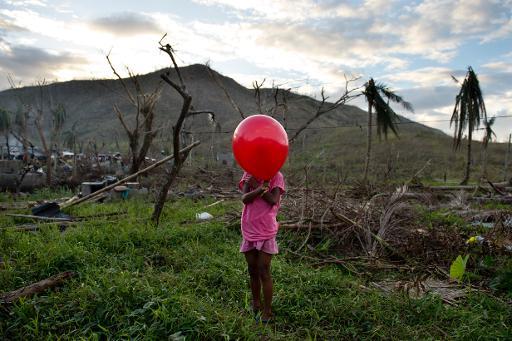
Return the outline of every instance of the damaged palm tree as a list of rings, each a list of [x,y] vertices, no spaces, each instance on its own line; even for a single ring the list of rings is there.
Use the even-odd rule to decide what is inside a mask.
[[[476,74],[470,66],[463,81],[459,93],[456,97],[455,105],[450,122],[450,126],[454,124],[454,137],[453,146],[456,151],[460,148],[464,133],[466,129],[468,130],[467,141],[467,159],[465,173],[464,177],[460,184],[465,185],[468,183],[470,175],[472,138],[473,131],[478,128],[482,119],[486,122],[487,118],[485,105],[482,92],[480,88],[479,81]],[[452,76],[453,80],[458,83],[460,82]]]
[[[106,58],[113,72],[120,82],[129,102],[135,111],[135,122],[130,126],[125,115],[118,105],[114,105],[114,110],[120,122],[128,137],[131,156],[130,174],[136,173],[142,165],[155,137],[157,136],[159,130],[153,129],[153,124],[155,120],[155,109],[160,96],[161,88],[161,82],[149,93],[144,92],[137,75],[133,74],[128,68],[128,79],[132,86],[131,88],[118,73],[111,62],[109,54]]]
[[[395,125],[398,117],[394,110],[390,107],[389,102],[391,101],[402,105],[404,109],[413,112],[412,105],[396,94],[383,84],[376,84],[372,77],[370,79],[365,85],[363,93],[368,103],[368,119],[367,142],[367,152],[363,179],[363,183],[367,183],[369,169],[370,167],[372,140],[372,120],[373,110],[375,111],[377,124],[377,133],[380,139],[382,132],[386,139],[389,128],[397,137],[398,133]],[[388,100],[384,101],[383,95]]]
[[[174,182],[188,156],[192,148],[200,144],[199,140],[195,142],[185,151],[180,152],[181,143],[180,137],[185,120],[189,117],[202,114],[209,114],[213,119],[213,112],[207,110],[195,111],[192,104],[192,96],[188,93],[179,68],[174,57],[174,50],[170,44],[163,44],[162,41],[166,36],[165,34],[159,42],[159,49],[167,54],[171,58],[172,66],[165,73],[161,75],[162,80],[174,89],[182,97],[183,101],[180,113],[177,120],[172,128],[173,136],[173,147],[174,159],[170,170],[166,170],[167,178],[158,193],[151,219],[155,224],[159,223],[160,218],[169,190]],[[170,78],[171,70],[174,69],[178,79],[178,84]]]

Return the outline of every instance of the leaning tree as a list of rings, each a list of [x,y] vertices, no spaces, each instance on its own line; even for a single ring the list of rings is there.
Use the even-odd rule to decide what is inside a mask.
[[[467,160],[464,178],[461,182],[461,185],[466,185],[469,180],[470,174],[472,137],[473,131],[479,127],[481,120],[487,121],[487,116],[483,96],[476,73],[473,70],[469,65],[465,78],[462,83],[460,90],[456,98],[454,108],[450,122],[450,126],[454,125],[454,135],[453,146],[455,150],[460,149],[464,133],[467,129],[468,133],[467,138]],[[455,82],[460,83],[453,75],[452,77]]]
[[[375,111],[376,117],[377,133],[380,140],[382,134],[383,132],[386,139],[387,139],[388,130],[391,130],[397,137],[398,134],[396,126],[396,122],[399,118],[398,116],[389,104],[390,101],[401,104],[404,109],[413,112],[413,108],[411,104],[390,90],[389,87],[381,83],[376,84],[372,77],[365,85],[362,93],[368,104],[368,119],[367,142],[367,150],[363,182],[367,182],[371,156],[372,138],[372,121],[373,111]],[[388,101],[384,100],[385,97]]]

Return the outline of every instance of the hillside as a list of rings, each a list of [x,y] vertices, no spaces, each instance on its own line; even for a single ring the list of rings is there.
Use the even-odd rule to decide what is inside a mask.
[[[118,80],[79,80],[55,83],[43,87],[45,115],[49,113],[48,108],[62,102],[68,112],[64,131],[69,129],[76,121],[79,138],[86,146],[88,141],[95,141],[100,148],[105,145],[104,149],[127,151],[125,135],[112,108],[115,103],[129,116],[133,118],[133,110],[128,103]],[[328,171],[359,173],[365,153],[367,113],[355,106],[345,105],[327,114],[312,124],[310,129],[304,132],[300,142],[295,144],[294,149],[299,151],[298,160],[310,159],[316,155],[321,154],[315,166],[329,164]],[[456,169],[455,177],[463,165],[463,154],[452,155],[450,147],[450,137],[438,130],[401,118],[402,122],[411,122],[399,126],[401,140],[393,138],[387,143],[376,143],[376,167],[389,167],[393,160],[402,161],[404,174],[409,174],[432,158],[436,167],[433,175],[439,177],[448,169]],[[196,132],[195,139],[206,141],[196,154],[205,159],[211,155],[210,146],[218,151],[230,151],[230,133],[240,121],[240,115],[232,107],[223,92],[210,76],[204,65],[195,64],[181,69],[187,89],[192,96],[195,110],[213,110],[222,132],[214,135],[208,133],[214,129],[206,117],[193,117],[187,124],[187,129]],[[161,149],[168,149],[171,126],[178,114],[181,106],[181,97],[166,84],[162,84],[161,96],[157,106],[157,126],[162,130],[151,153],[156,156]],[[319,102],[313,98],[296,94],[290,94],[287,101],[288,108],[287,125],[291,134],[314,114]],[[42,90],[34,86],[0,92],[0,106],[14,111],[21,101],[35,108]],[[217,74],[219,78],[240,108],[247,114],[258,113],[253,89],[245,88],[230,78]],[[504,146],[494,145],[490,149],[491,174],[500,172],[503,156]],[[149,92],[159,84],[162,70],[139,76],[144,91]],[[270,89],[263,89],[262,94],[263,107],[272,106],[274,99]],[[477,163],[479,157],[478,144],[474,155]],[[38,139],[35,135],[31,138],[38,144]],[[173,71],[171,78],[177,79]],[[328,127],[341,126],[335,129]],[[47,118],[46,125],[50,124]]]
[[[119,123],[112,108],[117,103],[125,113],[134,113],[128,104],[118,80],[78,80],[51,84],[43,87],[45,110],[59,103],[64,104],[68,114],[64,130],[79,121],[79,133],[82,138],[97,138],[112,142],[113,135],[122,133]],[[206,109],[213,110],[223,130],[232,130],[239,122],[240,116],[232,107],[222,91],[210,77],[205,65],[195,64],[181,69],[187,89],[193,98],[193,104],[196,109]],[[292,128],[299,126],[314,114],[319,102],[312,98],[295,94],[291,94],[288,100],[288,126]],[[245,88],[230,78],[217,74],[232,97],[245,113],[252,114],[258,112],[253,89]],[[335,125],[364,124],[367,118],[365,112],[354,106],[347,105],[327,115],[316,123],[317,127],[331,123]],[[39,87],[30,87],[0,92],[0,106],[15,111],[20,100],[35,107],[39,101],[40,91]],[[161,97],[157,107],[157,115],[160,123],[172,121],[177,117],[181,103],[181,97],[167,85],[163,83]],[[149,92],[161,81],[159,76],[164,70],[160,70],[139,77],[144,91]],[[264,89],[262,96],[263,107],[273,105],[273,95],[269,89]],[[195,118],[194,128],[208,128],[208,120]],[[434,130],[420,125],[415,125],[407,128],[420,129]],[[171,78],[176,79],[174,71]]]

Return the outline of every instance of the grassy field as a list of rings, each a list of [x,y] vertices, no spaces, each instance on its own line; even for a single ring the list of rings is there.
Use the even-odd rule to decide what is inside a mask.
[[[249,310],[250,300],[244,259],[238,252],[240,237],[238,227],[229,227],[217,218],[226,212],[240,209],[240,203],[226,202],[207,209],[216,219],[206,222],[196,223],[195,214],[211,201],[194,202],[181,200],[166,204],[161,226],[157,228],[147,223],[152,208],[147,202],[130,200],[126,202],[106,204],[88,204],[74,208],[71,212],[75,217],[124,210],[127,214],[113,220],[99,218],[79,223],[63,232],[54,227],[31,234],[0,229],[0,255],[7,263],[0,271],[0,292],[9,291],[63,271],[73,270],[78,274],[58,289],[19,301],[12,306],[0,308],[0,334],[5,339],[206,339],[352,339],[371,338],[404,339],[511,339],[512,311],[509,305],[483,294],[471,293],[456,307],[445,305],[436,295],[414,300],[402,295],[386,296],[375,290],[362,289],[366,279],[357,277],[336,266],[316,268],[298,261],[286,252],[289,237],[281,235],[279,240],[282,253],[273,260],[273,274],[275,282],[274,311],[276,315],[276,324],[265,326],[256,324]],[[0,226],[5,227],[16,223],[12,218],[0,216]]]

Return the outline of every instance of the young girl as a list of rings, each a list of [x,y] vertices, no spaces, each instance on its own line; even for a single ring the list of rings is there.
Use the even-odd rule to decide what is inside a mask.
[[[252,296],[252,308],[258,318],[261,312],[261,321],[265,323],[270,321],[272,317],[272,279],[270,270],[272,255],[277,254],[278,250],[276,235],[279,227],[276,218],[280,205],[280,198],[285,191],[284,176],[279,172],[267,183],[257,179],[248,173],[244,173],[238,187],[243,191],[242,200],[244,206],[241,219],[241,229],[243,238],[240,248],[240,252],[244,253],[248,266]],[[263,291],[263,306],[261,302],[261,291]]]

